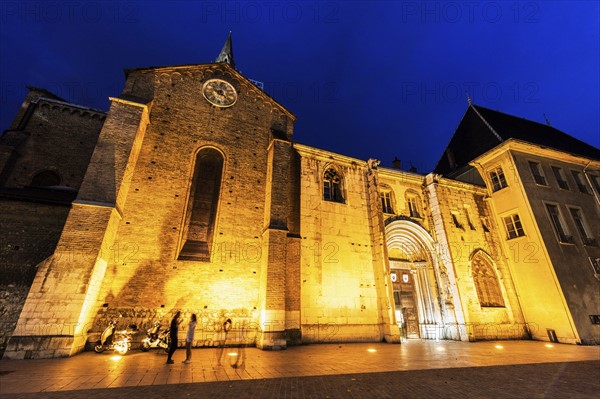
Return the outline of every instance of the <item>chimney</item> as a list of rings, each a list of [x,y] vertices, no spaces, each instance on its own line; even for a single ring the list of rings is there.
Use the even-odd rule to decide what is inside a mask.
[[[401,170],[401,160],[399,160],[396,156],[392,162],[394,170],[395,169]]]

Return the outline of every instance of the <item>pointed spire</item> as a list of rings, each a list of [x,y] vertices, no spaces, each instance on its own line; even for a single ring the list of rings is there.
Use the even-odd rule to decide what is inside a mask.
[[[228,36],[220,53],[215,62],[224,62],[228,64],[235,69],[235,64],[233,55],[232,36],[232,32],[230,31]]]

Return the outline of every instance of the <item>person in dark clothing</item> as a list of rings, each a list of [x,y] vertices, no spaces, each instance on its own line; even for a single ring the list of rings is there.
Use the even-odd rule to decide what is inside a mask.
[[[170,345],[168,353],[168,358],[166,362],[168,364],[173,364],[172,356],[177,348],[178,342],[178,331],[180,311],[177,311],[171,322],[170,329],[170,339],[171,337]]]

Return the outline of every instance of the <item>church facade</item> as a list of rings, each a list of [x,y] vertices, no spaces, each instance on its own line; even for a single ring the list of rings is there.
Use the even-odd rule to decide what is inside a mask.
[[[600,253],[596,239],[600,234],[600,151],[549,127],[501,113],[471,104],[435,172],[425,175],[396,168],[382,168],[376,159],[360,160],[293,142],[295,116],[236,70],[229,40],[216,63],[127,70],[124,91],[113,99],[108,113],[71,104],[44,90],[31,88],[12,126],[0,138],[0,206],[4,235],[1,255],[7,278],[28,288],[28,295],[5,328],[7,359],[70,356],[84,349],[114,317],[123,325],[134,323],[144,330],[156,320],[166,324],[178,309],[187,319],[193,312],[199,317],[195,346],[211,346],[222,340],[221,321],[231,317],[234,326],[229,339],[265,349],[282,349],[290,345],[326,342],[400,342],[407,338],[460,340],[533,339],[589,344],[600,344]],[[557,137],[557,146],[536,140],[536,133]],[[528,138],[513,134],[525,128]]]

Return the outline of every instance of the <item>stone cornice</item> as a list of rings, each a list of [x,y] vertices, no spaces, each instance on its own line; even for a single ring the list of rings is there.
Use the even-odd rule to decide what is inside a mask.
[[[507,140],[481,155],[468,164],[475,167],[479,164],[487,163],[494,158],[508,151],[514,151],[543,157],[558,161],[562,161],[582,165],[584,166],[591,163],[592,167],[596,169],[600,169],[600,161],[591,159],[577,154],[569,153],[549,147],[531,143],[512,138]]]
[[[37,103],[40,106],[49,106],[52,108],[59,108],[62,110],[68,109],[72,113],[78,113],[83,116],[87,113],[91,116],[97,116],[101,120],[105,118],[107,114],[107,112],[66,102],[46,97],[40,97],[33,103]]]

